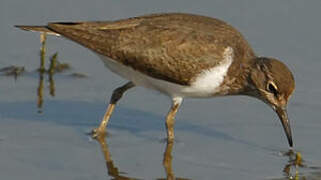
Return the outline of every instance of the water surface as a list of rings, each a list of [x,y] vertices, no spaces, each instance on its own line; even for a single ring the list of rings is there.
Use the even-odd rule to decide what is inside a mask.
[[[0,68],[13,65],[24,68],[25,72],[16,79],[12,76],[0,75],[0,174],[3,179],[147,179],[165,179],[170,176],[179,179],[287,179],[294,177],[301,179],[321,179],[321,143],[318,139],[321,135],[321,122],[319,116],[320,102],[320,50],[319,46],[321,27],[319,22],[321,2],[317,1],[231,1],[156,1],[112,1],[96,0],[92,1],[32,0],[27,1],[12,0],[0,2],[1,21],[0,36]],[[249,41],[255,51],[260,55],[277,57],[286,63],[294,73],[296,81],[296,91],[289,104],[288,110],[292,125],[295,146],[294,151],[300,152],[303,160],[295,169],[296,154],[286,154],[289,150],[283,130],[275,113],[264,104],[254,99],[246,97],[227,97],[211,99],[186,99],[178,114],[175,128],[176,140],[174,144],[167,144],[163,141],[165,134],[164,117],[168,110],[170,103],[168,98],[158,93],[140,88],[129,90],[115,111],[109,125],[109,136],[99,142],[91,139],[87,134],[93,128],[97,126],[103,115],[112,90],[126,82],[106,69],[101,61],[90,51],[72,42],[56,37],[47,37],[46,67],[50,67],[49,58],[58,51],[58,61],[70,64],[71,69],[56,74],[51,78],[45,73],[42,78],[38,71],[39,65],[39,34],[26,32],[13,28],[14,24],[44,24],[49,21],[92,20],[112,20],[156,12],[185,12],[201,14],[223,19],[239,29]],[[79,73],[86,76],[81,78],[74,74]]]

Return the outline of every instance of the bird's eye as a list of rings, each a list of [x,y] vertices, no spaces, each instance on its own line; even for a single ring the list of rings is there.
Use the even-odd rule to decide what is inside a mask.
[[[275,84],[273,82],[269,82],[267,86],[267,89],[269,92],[274,94],[274,96],[277,96],[278,94],[277,88]]]

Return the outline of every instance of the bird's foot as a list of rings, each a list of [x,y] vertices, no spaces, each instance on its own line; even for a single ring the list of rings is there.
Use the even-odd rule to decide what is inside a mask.
[[[165,137],[167,138],[162,138],[158,141],[161,143],[173,143],[180,142],[177,138],[173,139],[175,138],[171,138]]]
[[[90,133],[92,138],[95,139],[102,138],[100,137],[105,137],[106,136],[106,132],[105,129],[99,128],[95,128],[90,132],[92,133]]]

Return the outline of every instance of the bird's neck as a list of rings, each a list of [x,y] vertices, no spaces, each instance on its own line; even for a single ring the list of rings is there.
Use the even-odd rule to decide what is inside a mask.
[[[256,57],[251,57],[251,58],[240,61],[233,62],[229,68],[227,75],[224,80],[221,86],[223,95],[246,95],[246,93],[252,91],[253,87],[251,83],[250,77],[252,69],[255,68],[256,64],[255,61]]]

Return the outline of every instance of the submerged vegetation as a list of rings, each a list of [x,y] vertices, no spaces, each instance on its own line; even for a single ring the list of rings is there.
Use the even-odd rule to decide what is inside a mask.
[[[0,69],[0,73],[3,75],[8,76],[14,76],[15,80],[16,79],[25,72],[25,68],[22,66],[16,66],[12,65],[10,66],[4,67]]]
[[[67,63],[60,62],[58,59],[58,52],[55,53],[49,57],[49,65],[50,66],[46,67],[46,52],[47,54],[46,44],[47,40],[46,33],[41,33],[40,37],[40,41],[41,45],[39,54],[40,58],[39,66],[36,70],[31,72],[37,72],[38,74],[38,78],[39,80],[37,90],[37,102],[38,112],[42,114],[42,110],[44,99],[44,88],[45,78],[47,75],[47,79],[49,83],[49,92],[50,96],[55,96],[55,86],[54,75],[58,73],[63,73],[69,70],[71,70],[71,65]],[[22,75],[27,72],[24,66],[19,66],[11,65],[6,67],[0,68],[0,75],[9,76],[14,76],[15,80]],[[86,78],[87,76],[86,74],[77,72],[73,72],[69,74],[62,74],[75,78]]]

